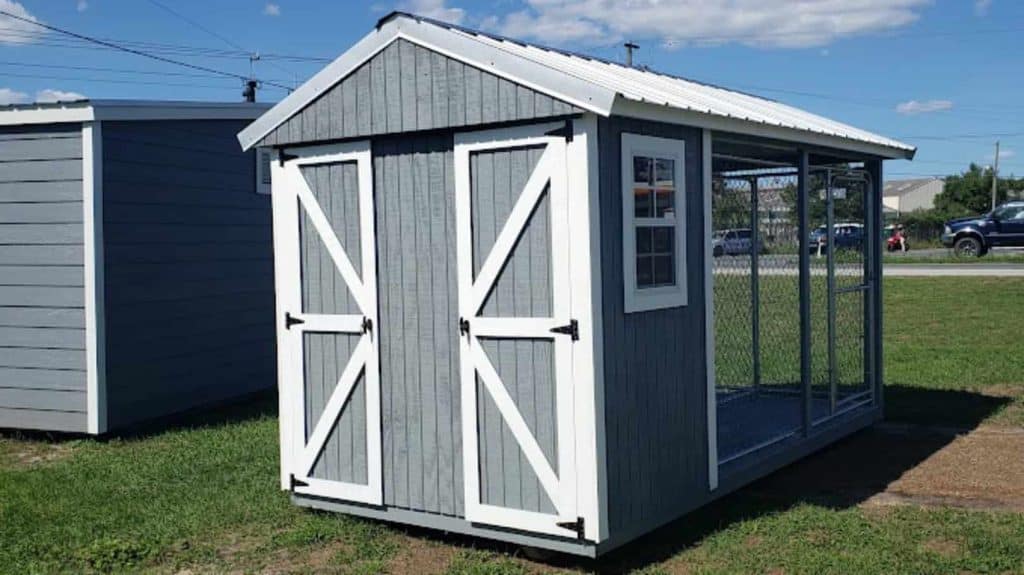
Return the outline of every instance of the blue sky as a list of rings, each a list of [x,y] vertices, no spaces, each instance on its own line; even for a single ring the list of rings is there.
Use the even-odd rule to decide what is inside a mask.
[[[622,41],[631,40],[642,45],[636,61],[662,71],[760,94],[919,146],[915,162],[890,162],[888,178],[948,174],[963,170],[969,162],[992,163],[996,138],[1002,141],[1001,174],[1024,174],[1024,2],[1005,0],[498,0],[407,0],[374,3],[301,0],[0,0],[0,10],[83,34],[112,40],[167,57],[237,74],[249,74],[249,52],[264,55],[254,66],[256,77],[289,86],[302,81],[367,33],[382,15],[397,8],[610,59],[623,59]],[[151,98],[211,100],[240,100],[240,81],[103,49],[0,16],[0,103],[45,100],[79,94],[94,98]],[[274,102],[287,92],[267,85],[259,98]]]

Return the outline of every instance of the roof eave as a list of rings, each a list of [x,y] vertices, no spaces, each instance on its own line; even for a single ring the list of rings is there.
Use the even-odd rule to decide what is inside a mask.
[[[266,111],[270,105],[259,104],[224,102],[153,101],[137,100],[78,100],[66,102],[20,105],[0,109],[0,126],[14,126],[101,121],[150,121],[173,120],[252,120]]]

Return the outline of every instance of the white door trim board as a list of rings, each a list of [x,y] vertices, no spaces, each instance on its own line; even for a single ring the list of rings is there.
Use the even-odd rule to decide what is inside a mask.
[[[376,505],[383,502],[379,356],[375,214],[370,142],[360,142],[291,149],[293,157],[275,170],[273,178],[275,218],[275,247],[278,268],[279,360],[285,364],[279,372],[282,415],[286,409],[289,415],[282,420],[281,438],[291,446],[282,450],[282,487],[299,493]],[[356,270],[301,172],[301,167],[354,161],[357,167],[361,261],[361,270]],[[311,477],[318,456],[329,438],[331,430],[346,406],[361,373],[366,395],[366,429],[367,483],[352,483]],[[299,217],[304,210],[360,310],[355,314],[306,314],[302,310]],[[317,422],[307,422],[305,412],[305,369],[302,351],[303,335],[308,332],[360,334],[360,338]],[[286,314],[302,322],[288,326]],[[313,430],[306,441],[307,424]]]
[[[86,364],[87,429],[90,434],[101,434],[107,430],[105,313],[104,304],[103,191],[103,158],[101,122],[90,121],[82,124],[81,140],[82,138],[83,192],[84,274],[86,346]]]

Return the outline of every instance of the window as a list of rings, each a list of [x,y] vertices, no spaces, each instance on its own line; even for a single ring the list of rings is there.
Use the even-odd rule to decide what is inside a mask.
[[[271,176],[272,154],[272,150],[267,148],[258,148],[256,152],[256,189],[257,193],[267,195],[271,194]]]
[[[622,134],[624,276],[625,280],[624,305],[626,313],[686,305],[685,228],[684,141],[628,134]]]

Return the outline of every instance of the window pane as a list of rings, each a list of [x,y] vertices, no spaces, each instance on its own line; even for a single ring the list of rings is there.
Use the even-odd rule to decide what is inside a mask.
[[[661,254],[674,253],[673,245],[674,243],[674,228],[670,227],[658,227],[653,229],[653,252]]]
[[[650,254],[652,251],[652,233],[654,232],[654,228],[648,227],[638,227],[636,230],[636,253],[639,255]]]
[[[656,256],[652,258],[654,262],[654,285],[660,286],[671,285],[675,284],[674,256],[667,255],[665,256]]]
[[[651,217],[653,198],[652,190],[644,188],[636,188],[634,191],[635,217],[641,218],[646,217]]]
[[[674,160],[668,159],[657,159],[655,165],[655,180],[658,186],[674,186]]]
[[[666,217],[674,215],[674,191],[672,190],[658,189],[656,193],[655,217]]]
[[[652,165],[653,161],[650,157],[634,156],[633,161],[633,171],[634,183],[649,184],[653,183]]]
[[[650,256],[638,256],[636,259],[636,269],[637,287],[640,288],[649,287],[653,285],[653,258]]]

